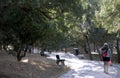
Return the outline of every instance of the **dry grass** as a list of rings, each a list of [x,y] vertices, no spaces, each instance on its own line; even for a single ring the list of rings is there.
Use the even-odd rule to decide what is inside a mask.
[[[70,69],[65,66],[60,66],[56,65],[54,60],[48,59],[46,57],[42,57],[38,54],[27,54],[27,55],[22,61],[24,62],[18,62],[14,56],[10,55],[8,55],[4,52],[0,52],[0,78],[56,78],[62,74],[69,70]]]

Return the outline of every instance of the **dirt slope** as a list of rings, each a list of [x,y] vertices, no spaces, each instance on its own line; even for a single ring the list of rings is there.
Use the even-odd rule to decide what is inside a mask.
[[[42,57],[38,54],[27,54],[27,56],[21,60],[24,62],[18,62],[14,56],[6,54],[6,53],[2,51],[2,53],[0,50],[0,78],[56,78],[68,70],[68,68],[64,66],[58,66],[56,65],[54,60],[48,59],[46,57]]]

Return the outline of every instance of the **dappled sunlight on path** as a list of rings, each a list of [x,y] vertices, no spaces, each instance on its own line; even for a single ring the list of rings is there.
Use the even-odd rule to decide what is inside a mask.
[[[54,53],[53,51],[52,55],[51,53],[49,58],[56,59],[55,56],[57,54],[59,54],[62,59],[63,57],[66,61],[65,60],[65,64],[71,68],[72,69],[65,74],[58,78],[118,78],[116,77],[118,73],[118,72],[114,66],[109,66],[109,74],[106,74],[102,71],[104,71],[103,68],[103,62],[99,61],[95,61],[85,60],[79,59],[75,56],[73,54],[67,53]]]

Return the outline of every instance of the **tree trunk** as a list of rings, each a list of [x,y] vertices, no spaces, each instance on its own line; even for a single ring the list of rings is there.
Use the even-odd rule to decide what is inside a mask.
[[[90,60],[93,60],[90,47],[90,43],[88,37],[86,35],[87,42],[86,40],[88,48],[88,52]]]
[[[41,50],[40,55],[42,56],[46,55],[44,53],[45,49],[43,48],[41,48]]]
[[[110,47],[111,51],[111,57],[112,61],[114,61],[113,54],[113,45],[112,43]]]
[[[93,45],[94,45],[94,53],[96,49],[95,41]]]
[[[88,53],[87,46],[88,45],[84,44],[84,50],[87,55]]]
[[[102,59],[101,52],[100,51],[98,47],[99,46],[96,46],[97,50],[97,52],[99,53],[99,57],[101,61]]]
[[[26,56],[26,54],[27,50],[24,50],[20,49],[17,54],[17,60],[20,61],[21,61],[22,58]]]
[[[2,44],[0,44],[0,50],[2,50]]]
[[[119,38],[117,39],[116,48],[118,56],[118,63],[120,63],[120,49],[119,42]]]
[[[65,46],[65,53],[67,53],[67,48]]]
[[[91,61],[92,60],[93,60],[91,52],[89,40],[88,42],[88,53]]]

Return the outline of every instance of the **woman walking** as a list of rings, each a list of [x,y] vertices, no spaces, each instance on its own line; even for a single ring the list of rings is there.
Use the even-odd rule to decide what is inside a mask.
[[[102,54],[101,52],[104,63],[104,73],[108,74],[108,69],[109,63],[111,56],[111,51],[109,47],[108,43],[104,43],[103,47],[101,49]]]

